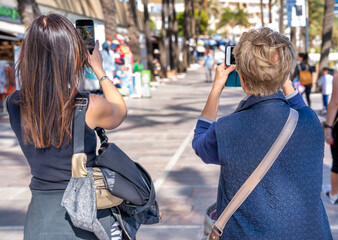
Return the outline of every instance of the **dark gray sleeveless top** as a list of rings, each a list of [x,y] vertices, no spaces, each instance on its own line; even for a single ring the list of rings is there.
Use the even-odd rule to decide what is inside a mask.
[[[61,190],[65,189],[71,177],[71,162],[73,151],[73,147],[72,142],[68,145],[58,148],[53,147],[41,149],[37,149],[33,144],[24,144],[21,131],[21,127],[20,106],[16,103],[20,98],[19,90],[15,92],[7,98],[7,107],[10,119],[10,123],[12,128],[15,133],[21,148],[31,168],[32,179],[29,187],[34,190]],[[86,123],[85,134],[85,152],[88,158],[87,165],[94,161],[96,153],[96,136],[95,131],[89,128]]]

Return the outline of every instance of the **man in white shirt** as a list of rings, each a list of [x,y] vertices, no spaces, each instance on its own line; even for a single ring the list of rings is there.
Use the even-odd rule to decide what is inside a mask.
[[[322,72],[322,76],[320,78],[318,82],[318,86],[320,86],[322,90],[323,100],[323,111],[324,113],[327,109],[329,99],[332,93],[333,76],[330,74],[329,73],[329,69],[327,68],[323,68]]]

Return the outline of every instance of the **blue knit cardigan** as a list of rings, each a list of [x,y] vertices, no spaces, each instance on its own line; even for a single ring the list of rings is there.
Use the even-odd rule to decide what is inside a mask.
[[[324,148],[324,137],[323,130],[315,113],[309,107],[301,107],[297,110],[299,114],[299,121],[291,138],[269,171],[252,193],[230,219],[224,230],[221,239],[319,239],[324,240],[332,238],[326,213],[321,198],[322,177]],[[202,157],[216,155],[216,164],[220,164],[221,168],[218,191],[217,206],[218,217],[245,181],[255,169],[268,151],[282,129],[290,111],[290,107],[282,92],[276,94],[264,97],[257,97],[251,96],[241,103],[233,114],[221,118],[204,130],[195,136],[193,146],[197,155],[204,146]],[[209,140],[214,135],[216,140]],[[211,152],[216,147],[217,151]]]

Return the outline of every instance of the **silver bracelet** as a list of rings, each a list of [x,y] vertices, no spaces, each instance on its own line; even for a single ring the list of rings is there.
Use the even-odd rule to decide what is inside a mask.
[[[101,82],[105,79],[109,79],[108,76],[104,75],[106,76],[104,76],[99,79],[99,83],[101,86]]]

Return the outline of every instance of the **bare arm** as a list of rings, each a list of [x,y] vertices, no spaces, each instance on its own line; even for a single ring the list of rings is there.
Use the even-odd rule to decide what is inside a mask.
[[[232,71],[236,69],[236,68],[237,67],[233,66],[228,67],[223,63],[216,68],[215,80],[213,86],[201,115],[201,116],[205,117],[209,119],[216,120],[218,111],[219,103],[219,98],[227,80],[228,76]]]
[[[103,90],[104,98],[97,95],[90,94],[90,103],[87,111],[86,118],[86,122],[88,126],[92,128],[99,127],[107,129],[113,129],[117,127],[122,123],[126,116],[127,112],[127,108],[123,98],[110,79],[106,78],[101,82],[101,86]],[[97,40],[93,53],[89,57],[89,62],[92,68],[98,79],[101,79],[106,74],[102,67],[102,57],[99,51],[99,45]]]
[[[332,126],[335,120],[335,117],[337,113],[338,107],[338,73],[335,73],[333,81],[333,90],[331,99],[327,109],[327,113],[326,124],[330,126]],[[330,128],[326,128],[324,129],[325,133],[325,139],[326,143],[331,144],[333,144],[334,139],[332,137],[332,129]]]

